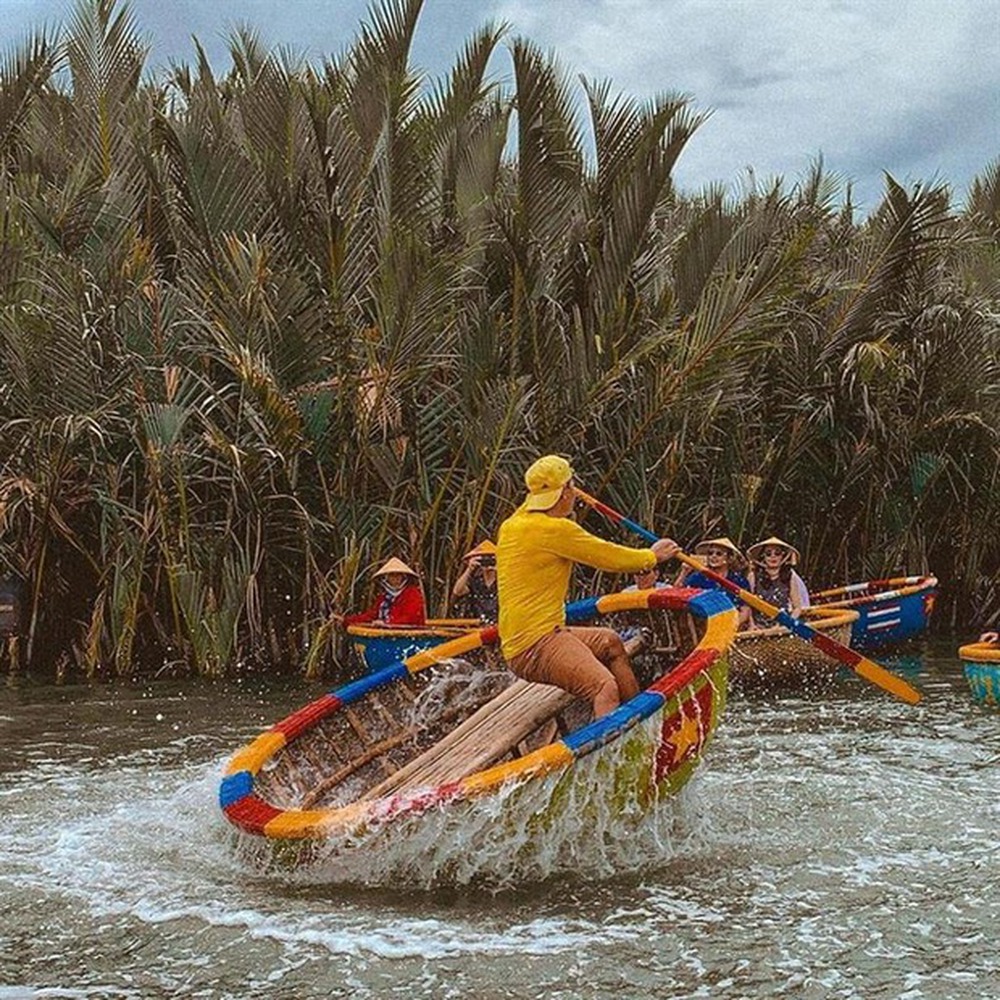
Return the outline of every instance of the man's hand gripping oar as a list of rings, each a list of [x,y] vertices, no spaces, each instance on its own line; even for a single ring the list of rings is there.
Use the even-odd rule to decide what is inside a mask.
[[[834,659],[852,668],[860,677],[880,687],[909,704],[917,704],[921,699],[921,693],[890,671],[797,618],[738,586],[727,578],[708,569],[681,550],[674,553],[680,561],[704,574],[758,612],[784,626],[799,637],[809,642]],[[651,544],[657,540],[658,536],[576,487],[576,495],[585,503],[613,522],[627,529]]]

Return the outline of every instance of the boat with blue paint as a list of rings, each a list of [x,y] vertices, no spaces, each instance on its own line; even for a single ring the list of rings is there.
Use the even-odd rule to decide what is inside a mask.
[[[810,594],[812,604],[830,608],[848,608],[858,611],[858,619],[853,623],[849,644],[856,649],[872,650],[904,643],[921,637],[928,629],[938,591],[938,579],[932,575],[891,578],[851,584]]]
[[[430,619],[422,626],[395,626],[378,622],[350,625],[346,629],[352,651],[364,672],[376,671],[423,650],[428,649],[481,627],[482,623],[476,619],[455,618],[451,619]]]
[[[1000,705],[1000,643],[978,642],[960,647],[959,656],[962,661],[964,673],[974,699],[984,704]]]
[[[648,810],[683,786],[704,754],[722,715],[727,692],[728,654],[737,629],[737,612],[726,596],[684,587],[606,595],[566,605],[568,624],[584,624],[621,613],[645,619],[632,656],[642,691],[596,722],[589,704],[556,687],[519,680],[506,669],[484,668],[476,656],[498,643],[496,626],[481,628],[392,664],[326,694],[268,729],[230,759],[219,789],[219,805],[252,857],[256,866],[294,868],[363,842],[366,836],[389,827],[418,833],[423,816],[435,814],[433,844],[447,843],[477,809],[484,808],[490,829],[519,802],[528,823],[556,823],[574,801],[581,806],[595,795],[617,812]],[[686,649],[675,645],[676,636],[690,636]]]

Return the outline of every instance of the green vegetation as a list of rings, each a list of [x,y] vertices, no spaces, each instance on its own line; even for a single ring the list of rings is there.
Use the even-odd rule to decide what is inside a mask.
[[[799,184],[680,197],[670,172],[703,117],[676,95],[641,104],[596,83],[577,90],[533,44],[488,25],[470,39],[449,77],[433,88],[410,72],[407,55],[422,0],[383,0],[344,57],[313,67],[265,50],[250,32],[232,37],[233,70],[217,79],[204,56],[155,80],[144,78],[146,52],[125,4],[83,0],[59,42],[38,34],[0,63],[0,570],[15,569],[28,581],[24,657],[40,673],[59,664],[100,676],[172,669],[217,674],[253,665],[282,671],[329,663],[327,614],[365,599],[370,564],[394,552],[423,567],[431,610],[442,614],[459,555],[496,526],[522,494],[521,471],[541,451],[570,453],[587,490],[684,542],[723,531],[747,543],[774,531],[798,544],[814,585],[932,569],[946,586],[938,621],[968,624],[1000,566],[1000,161],[986,166],[960,209],[946,185],[904,188],[887,175],[882,204],[859,221],[844,185],[818,165]],[[513,72],[504,87],[488,81],[486,62],[507,44]]]

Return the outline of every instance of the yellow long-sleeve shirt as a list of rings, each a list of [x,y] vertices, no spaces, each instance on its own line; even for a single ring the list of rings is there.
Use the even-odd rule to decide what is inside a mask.
[[[631,573],[652,568],[657,563],[653,549],[638,549],[619,545],[597,538],[568,518],[551,516],[543,512],[533,512],[521,507],[500,526],[497,545],[497,579],[499,602],[499,629],[502,654],[508,661],[565,622],[565,605],[573,563],[579,562],[608,572]]]

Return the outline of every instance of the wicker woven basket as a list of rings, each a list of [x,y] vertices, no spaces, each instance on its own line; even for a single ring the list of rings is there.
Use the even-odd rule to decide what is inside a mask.
[[[783,625],[739,633],[730,651],[730,675],[732,687],[742,689],[775,689],[795,687],[817,688],[832,685],[842,665],[809,642],[794,635]],[[803,618],[816,630],[845,645],[850,643],[852,625],[859,615],[855,610],[813,607],[803,610]]]

